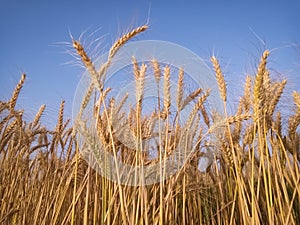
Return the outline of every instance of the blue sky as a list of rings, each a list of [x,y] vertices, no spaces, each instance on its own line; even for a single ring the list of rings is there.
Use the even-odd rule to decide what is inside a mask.
[[[287,86],[289,90],[295,89],[300,92],[300,50],[297,51],[296,44],[300,44],[300,1],[295,1],[182,1],[78,1],[60,1],[56,0],[48,1],[30,1],[1,0],[0,5],[0,27],[1,31],[0,42],[0,98],[8,99],[23,72],[27,74],[27,80],[17,105],[26,110],[28,119],[35,114],[41,104],[47,104],[46,117],[51,122],[55,122],[59,105],[61,100],[66,99],[66,114],[71,118],[73,97],[78,83],[84,71],[78,64],[72,65],[75,61],[67,51],[71,49],[66,43],[71,41],[70,32],[76,40],[84,31],[88,35],[94,33],[90,38],[86,38],[87,43],[103,36],[101,48],[104,53],[114,41],[131,27],[144,24],[149,20],[150,29],[134,40],[160,40],[173,42],[188,48],[207,61],[213,53],[219,58],[228,83],[229,89],[242,89],[245,74],[253,74],[254,68],[262,52],[265,48],[273,50],[270,59],[270,66],[275,78],[286,77],[290,80]],[[235,93],[231,91],[230,96],[235,97]]]

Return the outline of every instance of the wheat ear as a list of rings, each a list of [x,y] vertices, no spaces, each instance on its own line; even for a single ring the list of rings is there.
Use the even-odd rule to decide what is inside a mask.
[[[157,83],[159,83],[161,76],[161,72],[159,64],[157,60],[155,59],[152,60],[152,64],[154,71],[154,76]]]
[[[46,106],[44,103],[40,108],[33,121],[31,126],[32,128],[36,126],[38,125],[36,124],[38,124],[41,117],[46,107]]]
[[[288,131],[289,135],[293,140],[295,137],[296,132],[298,125],[299,127],[300,121],[300,108],[297,108],[297,110],[295,114],[289,118],[288,123]]]
[[[272,96],[273,96],[269,101],[268,99],[269,103],[268,114],[270,116],[272,116],[276,106],[278,103],[283,92],[285,86],[287,82],[287,80],[283,80],[281,83],[280,82],[276,88],[276,93],[272,92]]]
[[[164,85],[163,89],[164,93],[164,99],[163,103],[164,107],[163,112],[163,117],[166,118],[170,111],[171,100],[170,89],[170,68],[169,66],[165,66],[164,71]]]
[[[99,76],[100,76],[97,72],[93,64],[91,59],[88,56],[86,52],[82,46],[79,41],[73,40],[73,46],[77,52],[77,53],[81,58],[81,59],[88,71],[91,77],[91,82],[87,89],[87,90],[83,98],[83,100],[81,104],[80,109],[78,116],[79,119],[82,115],[84,110],[87,106],[90,100],[90,98],[92,94],[95,87],[100,91],[102,91],[103,87],[103,86],[100,81]]]
[[[241,121],[237,121],[235,124],[234,129],[232,133],[233,140],[235,140],[236,141],[240,139],[240,136],[242,125]],[[242,115],[243,111],[243,99],[245,98],[240,98],[240,99],[237,111],[235,116],[239,116]],[[227,122],[230,124],[230,121]]]
[[[102,79],[101,83],[103,83],[105,82],[106,74],[107,69],[110,67],[112,60],[112,59],[120,48],[129,40],[138,34],[146,30],[148,27],[147,25],[143,25],[143,26],[138,27],[130,32],[124,35],[115,42],[110,49],[107,61],[102,65],[101,65],[98,73],[99,78],[98,80]]]
[[[56,132],[59,133],[62,131],[63,121],[64,107],[65,101],[63,100],[60,105],[60,111],[59,109],[58,119],[56,127]]]
[[[259,64],[257,73],[255,78],[254,89],[254,121],[257,122],[259,118],[261,109],[260,110],[260,106],[262,99],[263,94],[262,91],[263,79],[265,74],[267,59],[269,52],[267,49],[263,54],[261,58],[260,64]]]
[[[100,83],[99,78],[100,75],[97,72],[94,65],[92,61],[87,54],[83,47],[80,43],[79,41],[73,40],[73,46],[77,52],[77,53],[81,58],[81,59],[88,71],[91,77],[93,85],[99,90],[99,91],[103,89],[103,85]]]
[[[282,126],[281,113],[279,112],[277,112],[276,117],[276,119],[273,123],[273,128],[281,138],[282,136]]]
[[[197,104],[198,110],[200,108],[209,96],[211,91],[209,88],[202,96],[198,98]]]
[[[134,73],[135,79],[136,80],[139,78],[140,74],[140,69],[137,61],[135,57],[133,56],[132,55],[132,60],[134,72],[133,70]]]
[[[226,102],[227,94],[226,82],[225,81],[224,76],[221,70],[220,65],[218,61],[215,56],[212,56],[211,59],[214,68],[217,81],[221,97],[224,102]]]
[[[180,109],[179,107],[179,111],[183,110],[189,103],[197,97],[198,97],[201,92],[202,94],[202,90],[203,89],[199,88],[197,89],[193,92],[189,94],[190,95],[186,97],[182,103]]]
[[[88,89],[87,89],[82,101],[78,115],[78,119],[79,117],[80,119],[83,114],[84,110],[87,106],[89,102],[94,90],[94,86],[92,82],[88,87]]]
[[[176,103],[177,103],[178,112],[181,111],[182,106],[183,92],[184,80],[183,82],[184,78],[184,70],[181,68],[180,68],[178,76],[177,93]]]
[[[295,91],[293,93],[293,97],[295,105],[300,109],[300,93]]]
[[[247,120],[251,118],[251,115],[249,114],[241,114],[239,115],[231,116],[227,118],[228,123],[230,124],[240,122],[244,120]]]
[[[251,101],[251,88],[252,80],[250,76],[247,76],[246,79],[244,87],[244,93],[243,100],[242,100],[245,112],[248,113],[250,111]]]
[[[136,76],[135,75],[136,88],[136,92],[137,110],[138,114],[141,115],[142,107],[143,95],[144,89],[145,75],[147,67],[146,64],[142,64],[140,69]]]
[[[121,47],[129,40],[138,34],[146,30],[148,27],[147,25],[143,25],[143,26],[138,27],[131,31],[127,33],[117,40],[112,46],[109,52],[109,58],[115,57],[114,56]]]
[[[297,107],[296,110],[295,114],[289,118],[288,124],[288,128],[289,136],[294,139],[296,132],[298,125],[299,127],[300,121],[300,108],[299,103],[300,99],[300,95],[299,93],[294,91],[293,94],[294,102]]]
[[[200,106],[200,110],[203,117],[204,121],[208,128],[210,127],[210,120],[206,109],[203,104]]]
[[[14,90],[13,94],[9,102],[9,106],[10,110],[14,110],[20,91],[22,88],[26,78],[26,74],[22,74],[21,78],[19,82]]]

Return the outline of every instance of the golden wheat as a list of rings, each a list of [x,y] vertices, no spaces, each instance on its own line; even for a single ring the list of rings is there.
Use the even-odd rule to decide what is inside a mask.
[[[276,106],[277,106],[278,103],[282,94],[284,89],[287,82],[287,80],[284,80],[277,85],[279,86],[276,86],[276,90],[271,92],[272,94],[272,98],[267,100],[269,101],[269,104],[268,112],[269,116],[272,116]]]
[[[218,84],[221,97],[224,102],[226,102],[227,94],[227,89],[226,84],[223,73],[222,73],[219,62],[218,61],[215,56],[212,56],[211,59],[215,71],[216,79]]]
[[[176,102],[178,110],[179,111],[181,111],[182,107],[183,92],[184,84],[184,71],[181,67],[178,74],[178,76],[177,91]]]
[[[73,40],[73,46],[77,52],[77,53],[81,58],[82,61],[90,74],[93,78],[97,78],[98,76],[97,72],[92,61],[87,54],[83,47],[78,40]]]
[[[200,110],[203,117],[204,121],[208,128],[210,127],[210,120],[206,109],[202,103],[200,106]]]
[[[159,64],[157,60],[155,59],[154,59],[150,62],[152,62],[152,64],[154,71],[154,76],[157,83],[159,83],[161,76],[161,72]]]
[[[39,110],[34,119],[31,125],[32,128],[37,126],[44,111],[46,107],[46,106],[44,103],[39,109]]]
[[[164,93],[163,92],[164,96],[163,107],[164,105],[163,112],[163,118],[167,118],[170,112],[171,101],[170,86],[170,68],[169,66],[165,66],[164,71],[164,85],[163,89]]]
[[[257,72],[255,79],[253,94],[254,98],[254,103],[253,101],[254,107],[254,121],[258,121],[262,110],[260,107],[263,100],[263,92],[262,90],[263,80],[266,69],[267,58],[269,54],[269,51],[265,50],[261,58],[260,64],[259,64]]]
[[[109,58],[113,58],[119,49],[127,42],[135,36],[140,33],[141,33],[147,29],[148,27],[147,25],[143,25],[143,26],[138,27],[127,33],[120,38],[114,43],[110,49],[109,54]]]
[[[246,79],[244,87],[244,92],[243,101],[245,112],[247,112],[247,114],[250,110],[251,102],[251,90],[252,80],[250,76],[246,76]]]
[[[55,130],[46,129],[39,120],[46,106],[41,107],[32,122],[24,121],[23,110],[17,110],[15,106],[19,93],[24,82],[19,82],[9,102],[0,102],[0,224],[147,224],[247,224],[296,224],[300,221],[299,206],[300,192],[298,187],[299,181],[299,159],[300,136],[298,131],[300,122],[299,92],[293,92],[295,108],[294,114],[288,118],[281,118],[280,107],[276,108],[287,80],[271,82],[271,73],[266,68],[267,50],[262,57],[255,79],[253,93],[251,89],[251,77],[246,78],[244,94],[241,98],[235,115],[227,115],[227,124],[229,129],[219,134],[216,142],[208,137],[200,121],[200,113],[210,130],[210,119],[215,120],[213,112],[205,104],[210,90],[202,91],[200,86],[186,97],[189,101],[196,99],[194,107],[185,124],[176,123],[172,126],[165,122],[160,134],[156,129],[161,111],[154,109],[150,116],[137,116],[143,106],[127,108],[128,116],[122,110],[128,94],[117,103],[114,96],[107,95],[112,90],[108,87],[104,90],[96,88],[93,81],[82,101],[80,115],[89,102],[93,91],[98,91],[94,104],[94,114],[98,136],[103,146],[102,150],[115,155],[114,162],[120,161],[130,166],[152,167],[159,163],[159,156],[163,153],[168,158],[172,158],[172,153],[179,153],[174,158],[174,167],[178,172],[162,182],[140,187],[128,186],[115,183],[91,167],[92,163],[99,163],[100,168],[111,172],[120,170],[113,165],[110,169],[105,163],[108,159],[100,155],[97,159],[98,149],[92,150],[95,157],[90,157],[88,163],[84,159],[86,147],[92,147],[94,137],[84,122],[78,120],[87,139],[86,143],[79,143],[68,118],[64,121],[64,101],[61,102]],[[153,70],[146,71],[146,65],[133,61],[133,71],[136,83],[137,101],[142,103],[146,72],[152,72],[158,84],[162,73],[164,77],[164,93],[163,112],[170,113],[171,102],[170,97],[175,93],[178,109],[183,107],[184,70],[179,70],[177,93],[170,91],[171,74],[169,66],[165,67],[154,60],[152,62]],[[151,148],[145,140],[151,140],[153,156],[146,152],[137,153],[136,145],[132,147],[125,146],[124,142],[116,137],[123,132],[125,140],[130,133],[138,133],[143,149]],[[213,60],[221,96],[225,106],[227,99],[226,84],[218,62]],[[118,50],[129,38],[125,35],[122,41],[116,42],[109,53],[114,56]],[[194,148],[195,152],[190,153],[183,165],[179,165],[176,159]],[[206,158],[210,160],[203,173],[198,170],[201,160]],[[162,172],[157,175],[150,175],[161,181],[159,175],[166,175]],[[287,131],[281,123],[288,119]],[[255,113],[255,119],[250,121],[250,113]],[[127,175],[124,171],[120,171],[119,177]],[[259,123],[263,129],[261,133],[257,128]],[[108,68],[109,60],[101,67]],[[88,60],[83,54],[81,48],[81,58]],[[141,176],[136,179],[143,180],[142,174],[136,174]],[[125,133],[123,127],[128,127]]]
[[[63,100],[60,105],[60,111],[59,109],[58,119],[56,127],[56,131],[57,133],[61,133],[63,129],[62,130],[63,126],[63,121],[64,107],[65,101]]]
[[[15,108],[16,102],[18,98],[20,91],[22,88],[26,78],[26,74],[22,74],[21,78],[15,89],[11,98],[9,102],[9,106],[10,110],[13,110]]]
[[[300,108],[300,93],[295,91],[293,93],[294,102],[297,107]]]

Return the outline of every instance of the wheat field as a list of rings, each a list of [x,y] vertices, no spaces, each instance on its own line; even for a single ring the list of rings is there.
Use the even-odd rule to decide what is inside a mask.
[[[110,87],[105,87],[105,74],[117,52],[131,39],[148,28],[146,24],[130,31],[115,42],[110,49],[107,60],[104,64],[97,68],[79,41],[72,40],[73,46],[90,76],[92,81],[85,94],[79,110],[78,118],[73,125],[68,118],[64,118],[65,101],[61,101],[55,129],[50,130],[40,120],[46,106],[42,105],[32,122],[23,119],[23,110],[15,107],[19,94],[25,82],[26,74],[22,75],[9,101],[0,101],[0,224],[177,224],[300,224],[300,167],[300,133],[297,129],[300,123],[300,93],[294,91],[290,99],[291,115],[284,119],[278,105],[288,80],[277,80],[272,77],[267,63],[270,52],[266,49],[262,54],[255,74],[245,77],[244,92],[240,97],[235,114],[227,115],[228,93],[227,85],[218,60],[215,56],[211,56],[211,64],[224,106],[226,118],[223,122],[223,133],[218,136],[218,153],[205,171],[199,171],[197,162],[203,155],[202,149],[205,145],[204,132],[212,130],[215,118],[205,104],[211,92],[198,87],[187,96],[183,95],[185,70],[181,69],[171,76],[178,76],[177,93],[170,92],[170,79],[172,71],[168,65],[161,65],[155,58],[148,64],[140,64],[132,57],[133,72],[137,104],[129,109],[127,115],[119,113],[126,100],[119,102],[109,95]],[[142,168],[162,161],[176,151],[178,146],[182,146],[186,151],[192,146],[194,150],[184,165],[172,176],[154,184],[132,186],[112,181],[94,170],[82,156],[83,145],[77,142],[78,126],[85,121],[81,119],[89,103],[93,103],[97,136],[100,142],[113,157],[129,165],[138,165]],[[157,84],[163,83],[161,98],[157,101],[156,110],[146,115],[142,113],[144,100],[145,74],[151,67]],[[118,141],[117,132],[123,125],[114,123],[117,119],[125,122],[138,141],[134,150]],[[176,94],[176,107],[180,113],[189,103],[193,107],[186,123],[182,125],[171,109],[171,97]],[[141,149],[145,147],[141,143],[150,137],[162,140],[153,150],[157,155],[153,158]],[[160,134],[154,134],[150,124],[159,119],[163,125]],[[119,170],[115,167],[117,182],[122,178]],[[158,177],[164,176],[165,171],[161,168]],[[137,175],[142,183],[148,178]],[[92,98],[97,91],[97,99]],[[88,129],[82,131],[90,134]],[[187,129],[189,135],[184,135]],[[285,125],[282,121],[289,121]]]

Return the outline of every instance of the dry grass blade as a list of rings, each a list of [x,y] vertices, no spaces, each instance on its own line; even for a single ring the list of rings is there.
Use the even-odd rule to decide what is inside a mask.
[[[212,56],[211,59],[214,68],[217,81],[219,88],[220,94],[223,101],[226,102],[227,94],[226,82],[225,81],[224,76],[221,70],[220,65],[218,61],[215,56]]]

